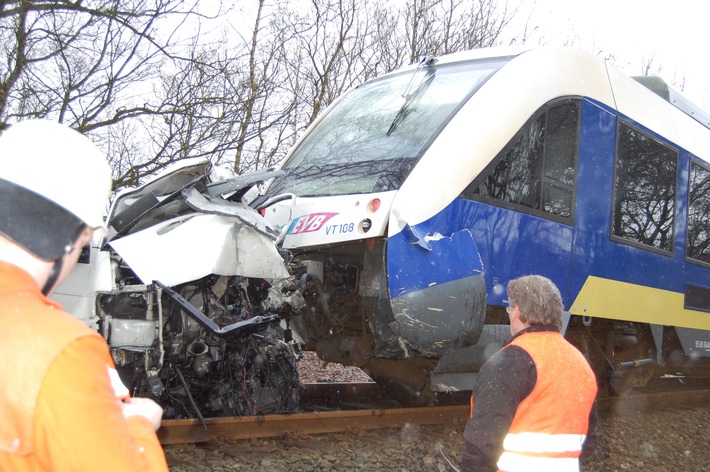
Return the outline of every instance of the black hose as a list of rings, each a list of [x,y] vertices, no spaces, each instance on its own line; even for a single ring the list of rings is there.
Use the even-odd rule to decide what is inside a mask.
[[[207,426],[203,416],[200,411],[193,398],[190,392],[186,382],[179,368],[175,367],[176,374],[184,389],[187,397],[191,405],[195,411],[198,418],[203,426],[205,430],[207,430]]]

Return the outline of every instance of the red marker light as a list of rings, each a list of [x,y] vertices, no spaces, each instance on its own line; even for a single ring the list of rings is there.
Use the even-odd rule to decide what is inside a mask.
[[[374,198],[376,199],[371,200],[368,205],[368,209],[369,211],[374,213],[375,212],[379,209],[381,202],[379,198]]]

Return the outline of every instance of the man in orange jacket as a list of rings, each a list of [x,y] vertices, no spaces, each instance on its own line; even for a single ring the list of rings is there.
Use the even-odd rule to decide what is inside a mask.
[[[47,297],[75,266],[82,248],[91,240],[94,231],[105,230],[103,216],[111,186],[111,173],[104,157],[86,137],[60,124],[42,120],[30,120],[13,125],[0,135],[0,326],[0,426],[0,471],[168,471],[165,457],[155,432],[160,427],[162,408],[150,399],[130,398],[118,376],[106,343],[99,335]]]
[[[551,280],[541,276],[531,275],[512,280],[508,285],[509,313],[512,338],[508,344],[492,356],[482,367],[476,378],[471,399],[471,417],[464,430],[465,446],[462,456],[461,472],[503,471],[514,472],[544,471],[573,472],[580,471],[579,458],[589,433],[590,419],[594,419],[593,406],[597,391],[595,376],[584,356],[560,334],[563,307],[560,292]]]

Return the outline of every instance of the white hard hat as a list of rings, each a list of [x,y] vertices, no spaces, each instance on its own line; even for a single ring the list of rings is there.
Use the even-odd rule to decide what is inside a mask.
[[[112,182],[110,168],[103,153],[85,136],[62,124],[45,120],[27,120],[11,126],[0,135],[0,196],[2,200],[0,212],[0,231],[32,252],[46,259],[55,259],[61,256],[68,239],[71,244],[76,232],[83,223],[93,228],[105,228],[104,215]]]

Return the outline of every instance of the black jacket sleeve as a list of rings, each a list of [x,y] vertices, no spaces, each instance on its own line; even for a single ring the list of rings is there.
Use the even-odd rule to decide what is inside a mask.
[[[473,391],[474,406],[472,416],[467,423],[464,433],[465,443],[461,464],[461,472],[493,472],[497,470],[497,462],[502,452],[503,441],[508,432],[518,406],[532,391],[537,380],[537,373],[531,357],[522,349],[516,346],[510,346],[499,351],[490,358],[476,375]]]

